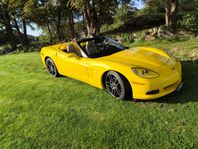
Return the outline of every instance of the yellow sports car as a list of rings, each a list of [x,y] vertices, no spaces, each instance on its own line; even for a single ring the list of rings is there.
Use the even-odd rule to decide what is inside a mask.
[[[116,41],[110,38],[102,36],[82,39],[75,41],[69,42],[62,44],[55,45],[42,48],[41,53],[42,62],[48,70],[50,75],[55,77],[62,75],[70,77],[84,82],[96,87],[107,90],[109,94],[118,99],[136,99],[149,100],[161,97],[181,88],[182,84],[182,74],[180,61],[178,61],[168,53],[156,48],[142,47],[129,48],[122,45]]]

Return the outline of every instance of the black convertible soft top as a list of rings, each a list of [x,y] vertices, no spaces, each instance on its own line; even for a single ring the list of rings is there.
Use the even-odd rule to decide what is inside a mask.
[[[105,36],[95,36],[97,37],[87,38],[78,39],[77,42],[78,43],[89,41],[97,39],[105,38]]]

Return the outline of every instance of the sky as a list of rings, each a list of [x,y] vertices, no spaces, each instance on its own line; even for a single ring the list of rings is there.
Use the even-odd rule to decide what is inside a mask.
[[[27,34],[30,35],[36,36],[36,37],[41,35],[42,34],[42,30],[38,28],[38,26],[36,24],[32,24],[32,25],[35,29],[36,30],[32,30],[31,28],[27,26]]]
[[[143,0],[135,0],[135,6],[139,9],[140,9],[144,7],[144,5],[142,1]]]
[[[35,29],[36,30],[33,30],[29,27],[27,27],[27,31],[28,35],[32,35],[37,37],[38,36],[42,35],[42,30],[38,28],[39,27],[35,24],[33,24],[33,25]],[[139,9],[143,8],[144,6],[144,5],[141,0],[135,0],[135,6]]]

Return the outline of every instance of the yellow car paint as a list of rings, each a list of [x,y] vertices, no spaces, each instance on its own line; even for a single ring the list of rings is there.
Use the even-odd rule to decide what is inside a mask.
[[[60,44],[46,47],[42,48],[41,53],[41,58],[44,65],[45,65],[45,60],[48,56],[53,60],[60,74],[66,76],[82,81],[91,85],[99,88],[104,89],[103,78],[108,71],[115,71],[123,75],[127,79],[131,86],[132,90],[133,98],[138,99],[146,100],[155,99],[161,97],[170,93],[176,90],[182,81],[182,75],[181,66],[180,62],[170,57],[167,53],[162,50],[154,48],[146,47],[139,47],[128,49],[115,53],[111,55],[98,58],[88,58],[80,57],[73,53],[67,53],[63,50],[67,47],[67,45],[72,43],[77,49],[78,47],[76,42],[67,42],[69,43]],[[159,77],[148,79],[142,78],[133,73],[132,68],[145,68],[153,71],[159,74]],[[153,94],[147,94],[149,91],[159,90],[159,93]]]

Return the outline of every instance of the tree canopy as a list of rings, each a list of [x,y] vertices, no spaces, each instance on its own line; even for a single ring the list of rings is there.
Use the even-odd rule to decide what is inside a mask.
[[[131,14],[136,10],[134,4],[135,0],[0,0],[0,30],[5,30],[8,40],[14,49],[16,42],[15,37],[18,36],[20,40],[23,45],[28,45],[29,41],[27,36],[27,26],[33,28],[31,24],[35,23],[49,36],[50,42],[55,41],[59,41],[64,40],[68,38],[73,38],[85,32],[87,36],[99,34],[101,27],[105,24],[109,24],[120,21],[125,21],[128,19],[133,19]],[[174,26],[177,22],[178,17],[177,16],[179,11],[193,11],[197,9],[198,0],[193,0],[189,2],[188,0],[142,0],[145,4],[147,8],[154,12],[165,13],[166,23],[167,26]],[[80,31],[78,30],[80,27]]]

